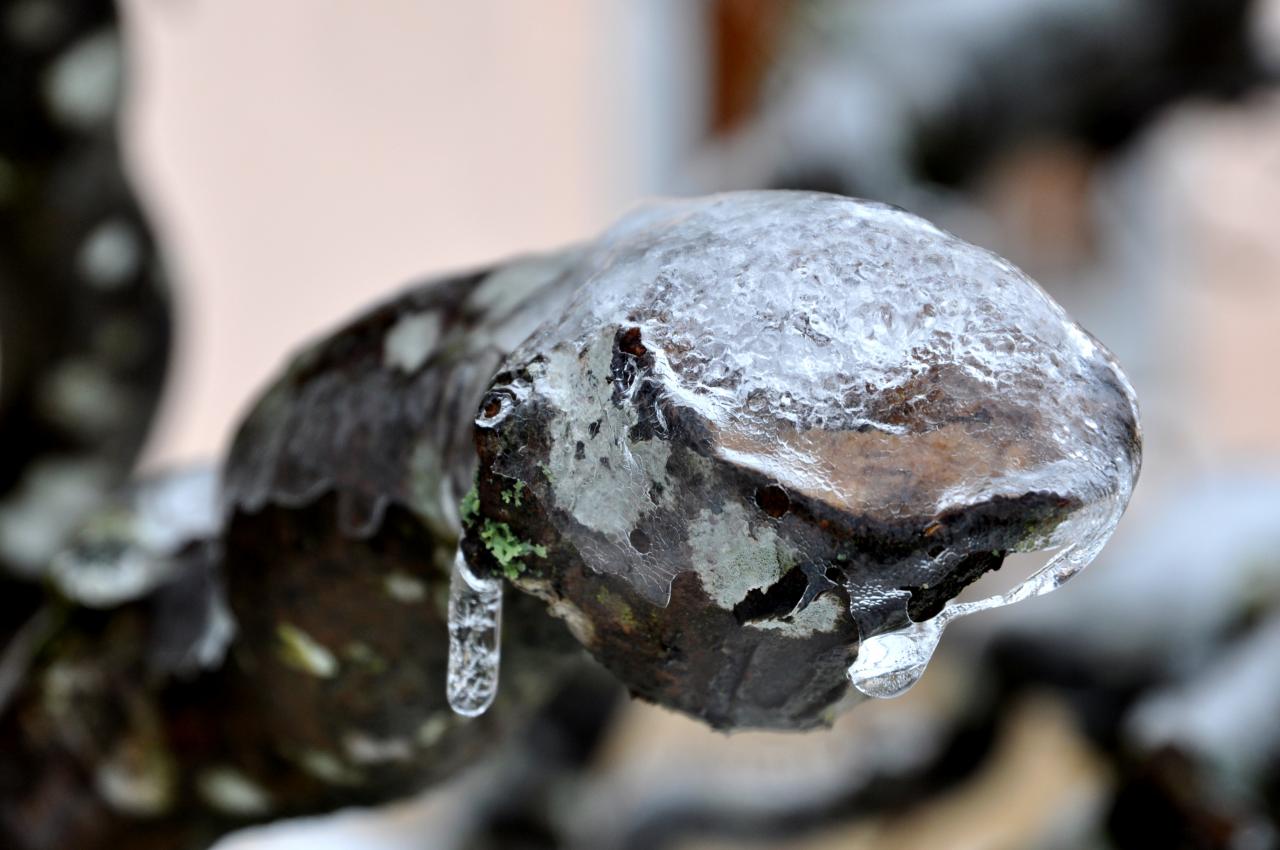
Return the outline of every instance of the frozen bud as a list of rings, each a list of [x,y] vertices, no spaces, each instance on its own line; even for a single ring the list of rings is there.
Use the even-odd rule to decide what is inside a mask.
[[[804,727],[827,721],[854,681],[866,693],[889,696],[914,682],[947,619],[960,612],[947,602],[1010,552],[1063,547],[1065,556],[1009,598],[1050,590],[1085,564],[1106,539],[1128,500],[1140,463],[1140,435],[1133,391],[1111,355],[1026,276],[1007,262],[898,209],[831,195],[756,191],[674,203],[632,214],[588,249],[576,271],[581,284],[566,308],[511,353],[477,410],[479,506],[469,519],[467,543],[478,569],[505,572],[518,588],[547,598],[583,644],[636,694],[726,727]],[[937,624],[921,639],[916,622]]]

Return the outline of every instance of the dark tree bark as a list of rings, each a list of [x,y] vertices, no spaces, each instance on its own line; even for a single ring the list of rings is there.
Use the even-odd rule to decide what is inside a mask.
[[[58,4],[8,3],[0,33],[0,439],[7,448],[0,456],[0,575],[37,580],[65,534],[107,493],[126,478],[145,437],[162,389],[170,343],[170,306],[164,272],[149,229],[123,173],[115,130],[125,59],[112,0],[85,0]],[[6,583],[0,605],[0,638],[33,609]]]

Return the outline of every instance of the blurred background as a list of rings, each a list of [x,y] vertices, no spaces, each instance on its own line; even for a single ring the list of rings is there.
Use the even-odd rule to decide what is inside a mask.
[[[1143,403],[1144,470],[1127,517],[1096,565],[1059,593],[955,625],[922,683],[903,699],[860,706],[828,733],[722,735],[640,702],[600,708],[571,742],[536,735],[414,802],[248,832],[225,841],[223,850],[335,847],[903,848],[1274,847],[1280,842],[1280,390],[1280,93],[1280,2],[1272,0],[596,0],[429,2],[425,0],[123,0],[122,46],[129,73],[117,126],[121,156],[169,273],[155,288],[174,308],[173,353],[162,404],[139,463],[148,470],[221,456],[246,405],[294,349],[376,299],[422,277],[589,237],[647,196],[768,187],[822,189],[897,203],[1012,259],[1118,355]],[[33,480],[7,460],[0,509],[0,550],[39,553],[28,532],[33,492],[56,492],[70,514],[84,507],[61,477]],[[55,374],[52,405],[75,424],[99,414],[91,357]],[[10,36],[39,31],[51,0],[13,0],[4,7]],[[5,453],[26,463],[42,446],[34,431],[7,429]],[[132,255],[107,233],[93,256],[107,272]],[[19,338],[22,302],[1,304],[0,337]],[[142,357],[129,373],[149,399],[159,382]],[[0,195],[22,175],[0,158]],[[114,458],[133,458],[137,445],[107,442]],[[155,309],[115,300],[111,310]],[[23,360],[4,347],[6,371]]]

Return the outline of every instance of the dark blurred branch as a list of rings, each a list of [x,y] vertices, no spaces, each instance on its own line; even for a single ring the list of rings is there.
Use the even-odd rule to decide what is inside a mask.
[[[66,534],[102,496],[125,479],[142,444],[160,397],[170,343],[170,307],[158,251],[122,170],[115,130],[125,58],[111,0],[85,0],[74,3],[8,3],[0,36],[0,440],[6,448],[0,455],[0,575],[37,578]],[[31,611],[12,585],[5,585],[0,606],[0,638]]]
[[[200,848],[230,829],[265,820],[397,799],[436,782],[493,751],[506,731],[539,704],[556,682],[557,630],[536,599],[510,599],[506,633],[507,670],[498,704],[480,720],[454,716],[444,698],[447,640],[443,604],[448,579],[420,556],[434,544],[420,522],[394,508],[377,535],[356,541],[336,530],[332,497],[303,510],[271,509],[236,519],[221,543],[192,542],[169,560],[165,578],[143,597],[99,609],[50,604],[59,626],[38,645],[26,681],[0,722],[0,843],[11,848]],[[220,552],[236,565],[228,601],[237,623],[234,641],[213,615],[224,593]]]
[[[1234,98],[1275,80],[1275,71],[1263,60],[1254,28],[1259,9],[1256,0],[1118,0],[1106,3],[1079,3],[1056,0],[1008,0],[980,5],[878,2],[852,3],[817,1],[795,4],[799,22],[768,87],[760,87],[759,118],[719,153],[728,157],[719,181],[730,184],[820,189],[916,206],[931,187],[964,187],[1000,154],[1032,141],[1054,140],[1105,153],[1124,145],[1170,107],[1196,97]]]

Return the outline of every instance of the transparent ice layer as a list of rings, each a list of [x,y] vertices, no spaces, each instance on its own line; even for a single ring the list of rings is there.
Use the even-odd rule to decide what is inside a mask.
[[[1110,514],[1102,514],[1092,526],[1084,530],[1080,539],[1067,544],[1033,575],[1006,593],[971,602],[950,602],[934,617],[901,629],[871,636],[861,642],[856,660],[849,670],[850,681],[859,692],[872,698],[891,698],[903,694],[918,681],[923,674],[948,624],[959,617],[1011,604],[1048,593],[1065,583],[1094,559],[1110,537],[1124,507],[1118,503]]]

